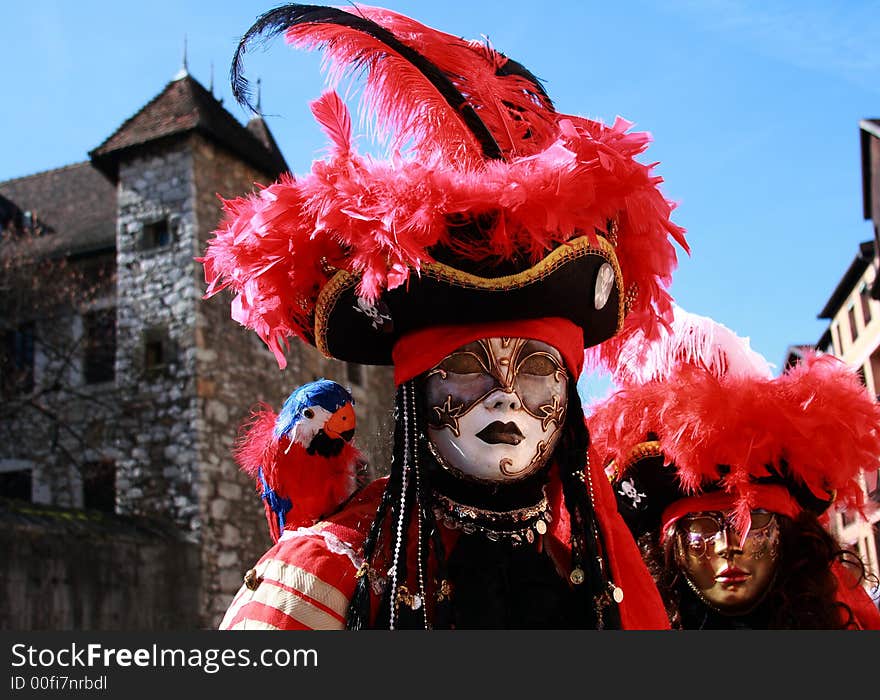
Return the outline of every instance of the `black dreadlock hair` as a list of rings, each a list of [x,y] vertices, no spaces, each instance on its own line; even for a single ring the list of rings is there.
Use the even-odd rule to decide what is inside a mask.
[[[402,394],[402,387],[398,387],[394,407],[394,418],[393,451],[389,478],[384,491],[363,547],[364,551],[364,563],[358,574],[358,581],[347,611],[346,628],[356,630],[367,628],[371,625],[371,602],[370,597],[371,583],[371,565],[379,544],[386,518],[393,498],[400,489],[403,472],[402,464],[403,456],[397,445],[403,445],[403,423],[400,413],[403,409]]]
[[[591,594],[590,605],[595,607],[597,628],[620,629],[619,609],[611,596],[612,584],[608,578],[601,534],[594,511],[588,449],[590,440],[575,382],[570,379],[567,416],[564,432],[556,451],[558,468],[562,484],[565,503],[571,522],[571,539],[572,569],[581,568],[585,575],[584,583],[580,585],[587,594]]]
[[[417,390],[419,378],[398,386],[395,404],[395,430],[390,476],[364,545],[364,563],[348,611],[346,625],[348,629],[362,629],[372,627],[448,629],[455,618],[454,596],[438,594],[441,584],[448,581],[448,563],[439,525],[431,507],[430,467],[436,463],[428,447],[426,410]],[[612,629],[620,628],[619,611],[610,594],[612,587],[607,577],[603,543],[593,507],[588,478],[588,456],[589,438],[575,381],[569,376],[568,410],[562,434],[555,450],[555,464],[543,477],[548,478],[555,467],[562,485],[564,501],[571,524],[571,568],[584,571],[584,581],[575,586],[575,595],[571,598],[580,609],[573,617],[592,627]],[[395,605],[402,587],[408,584],[407,556],[413,512],[417,513],[421,542],[418,577],[419,589],[413,592],[408,586],[405,594],[422,596],[421,605]],[[387,568],[388,578],[376,617],[371,616],[371,575],[384,575]],[[433,581],[425,581],[429,569],[434,574]],[[400,556],[394,557],[395,547]]]

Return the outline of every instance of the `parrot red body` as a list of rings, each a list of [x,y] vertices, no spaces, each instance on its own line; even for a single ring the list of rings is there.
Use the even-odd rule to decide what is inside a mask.
[[[239,466],[255,480],[258,492],[262,497],[269,529],[273,542],[277,542],[284,530],[311,525],[335,511],[354,491],[357,466],[363,459],[359,450],[348,441],[337,440],[343,444],[337,454],[323,455],[284,435],[276,436],[277,413],[265,404],[261,404],[241,432],[234,453]]]

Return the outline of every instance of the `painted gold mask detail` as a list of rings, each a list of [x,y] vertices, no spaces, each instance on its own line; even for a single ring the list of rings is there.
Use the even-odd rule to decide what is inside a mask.
[[[469,477],[490,481],[514,481],[538,471],[551,455],[564,421],[567,404],[568,375],[563,365],[560,353],[550,345],[533,339],[496,337],[478,340],[456,349],[425,375],[425,396],[432,449],[445,467]]]

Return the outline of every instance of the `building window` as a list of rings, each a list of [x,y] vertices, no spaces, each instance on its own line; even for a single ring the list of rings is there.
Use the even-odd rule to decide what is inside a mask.
[[[154,327],[145,331],[144,336],[144,367],[147,372],[153,374],[164,371],[172,361],[173,351],[171,342],[166,328],[162,327]]]
[[[82,470],[83,508],[111,512],[115,512],[116,490],[115,486],[116,470],[115,462],[111,460],[102,460],[84,463]]]
[[[870,292],[867,283],[862,283],[859,292],[862,313],[864,325],[867,326],[870,322],[872,318],[870,304]]]
[[[877,503],[880,503],[880,474],[876,471],[865,472],[866,490],[867,495],[870,500]]]
[[[849,323],[851,340],[855,342],[858,336],[858,331],[856,323],[855,308],[854,304],[848,308],[848,319]]]
[[[116,333],[116,308],[112,308],[90,312],[84,316],[84,347],[85,351],[84,372],[84,378],[86,383],[90,384],[113,381],[115,377]]]
[[[843,353],[842,340],[840,332],[839,325],[834,325],[833,330],[834,339],[836,346],[836,351],[838,356],[842,356]]]
[[[2,383],[2,391],[4,396],[14,396],[30,393],[34,388],[34,322],[29,322],[12,329],[5,330],[0,337],[2,344],[0,348],[0,383]]]
[[[160,368],[164,365],[165,348],[162,339],[153,338],[146,341],[145,348],[145,366],[148,370]]]
[[[141,242],[141,250],[149,250],[167,246],[171,243],[172,239],[170,223],[168,217],[164,217],[155,221],[144,223]]]
[[[347,379],[352,385],[363,386],[364,384],[364,369],[363,365],[356,363],[346,363],[346,373]]]
[[[0,472],[0,496],[6,498],[32,501],[32,469],[19,469],[21,470],[6,471]]]
[[[878,569],[880,569],[880,548],[880,519],[874,525],[873,529],[874,531],[874,573],[877,573]],[[868,545],[872,542],[868,539]]]
[[[866,375],[866,370],[864,364],[858,368],[857,372],[860,381],[863,386],[867,386]]]
[[[878,381],[880,381],[880,348],[876,348],[872,353],[869,359],[871,374],[873,381],[873,390],[876,396],[878,392]]]

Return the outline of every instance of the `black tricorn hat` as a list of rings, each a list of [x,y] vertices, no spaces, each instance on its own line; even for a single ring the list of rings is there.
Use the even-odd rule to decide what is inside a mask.
[[[357,295],[358,276],[340,270],[320,292],[316,305],[314,331],[315,344],[324,354],[341,360],[371,364],[392,364],[392,350],[397,340],[406,334],[429,326],[478,323],[558,316],[572,321],[583,330],[585,348],[597,344],[613,336],[622,327],[625,310],[620,271],[612,247],[602,238],[580,237],[555,249],[538,263],[516,273],[494,276],[480,276],[440,262],[428,263],[422,266],[418,276],[411,276],[406,285],[384,292],[374,304]]]
[[[679,481],[679,471],[674,464],[666,464],[660,442],[655,439],[650,439],[635,446],[631,451],[630,456],[620,468],[613,462],[609,464],[610,476],[619,512],[636,539],[649,532],[658,533],[663,523],[662,517],[665,510],[673,503],[690,495]],[[798,481],[790,471],[783,459],[779,465],[768,465],[764,476],[751,478],[755,485],[775,485],[784,487],[801,507],[818,515],[822,514],[834,501],[834,494],[829,494],[827,499],[818,498],[804,483]],[[700,490],[701,495],[725,491],[722,480],[704,484]],[[721,465],[719,469],[722,479],[730,470]]]

